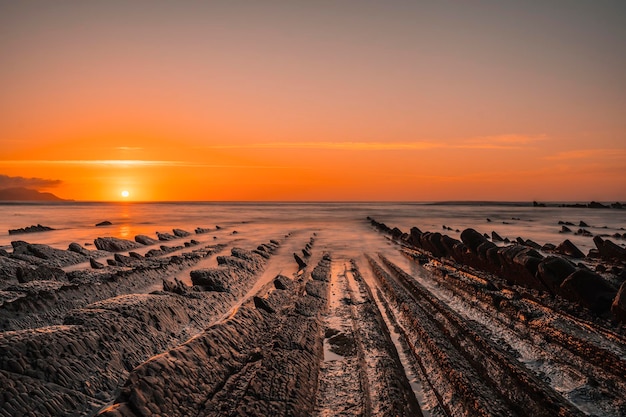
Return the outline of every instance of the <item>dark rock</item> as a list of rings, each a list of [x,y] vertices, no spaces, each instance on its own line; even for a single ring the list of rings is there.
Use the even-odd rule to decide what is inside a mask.
[[[556,247],[554,251],[557,253],[569,256],[573,258],[584,258],[585,256],[583,252],[578,248],[568,239],[567,239],[560,244],[560,245]]]
[[[95,225],[96,227],[109,226],[113,224],[109,221],[103,221],[98,223]]]
[[[550,289],[555,292],[559,292],[560,286],[564,280],[576,270],[574,264],[564,258],[553,256],[549,256],[540,262],[538,266],[538,278]]]
[[[607,209],[611,207],[597,202],[593,201],[588,204],[589,209],[590,208],[594,208]]]
[[[164,233],[158,232],[156,233],[159,241],[170,241],[175,239],[177,238],[173,235],[168,233]]]
[[[617,321],[624,323],[626,323],[626,282],[623,282],[617,294],[612,303],[611,308],[611,312]]]
[[[137,259],[143,259],[144,257],[140,254],[136,252],[130,251],[129,254],[130,257]]]
[[[556,249],[556,245],[555,245],[551,243],[545,243],[541,248],[542,250],[547,251],[554,251]]]
[[[211,229],[199,227],[198,226],[195,230],[196,235],[197,234],[201,234],[208,233],[212,230]]]
[[[487,241],[484,236],[472,228],[468,228],[462,232],[460,237],[463,242],[472,252],[476,253],[479,246]]]
[[[52,228],[40,224],[36,224],[38,225],[34,225],[23,228],[15,229],[9,229],[8,231],[9,235],[28,233],[33,233],[40,232],[56,230]]]
[[[298,254],[294,253],[293,256],[297,263],[300,270],[305,268],[307,266],[307,262],[302,259]]]
[[[558,223],[559,225],[574,226],[574,223],[567,221],[559,221]]]
[[[546,207],[546,204],[544,203],[538,203],[537,201],[533,201],[533,207]]]
[[[579,269],[567,277],[560,286],[561,294],[572,301],[574,301],[598,314],[608,311],[618,291],[599,275],[592,271]]]
[[[486,219],[487,222],[491,222],[492,220],[489,218]]]
[[[579,223],[579,227],[583,228],[586,227],[590,227],[587,223],[581,220]]]
[[[180,237],[186,237],[191,235],[191,233],[182,229],[173,229],[173,232],[175,236]]]
[[[285,290],[290,289],[294,285],[292,280],[287,277],[282,275],[277,275],[279,276],[276,276],[273,282],[276,289],[283,290]]]
[[[108,259],[106,260],[108,265],[111,266],[119,266],[116,260],[112,259]]]
[[[581,235],[591,237],[592,235],[592,233],[585,229],[580,228],[580,229],[577,230],[575,234],[577,235]]]
[[[141,244],[144,245],[153,245],[157,243],[158,241],[145,235],[138,235],[134,238],[136,242]]]
[[[274,308],[268,300],[268,299],[256,296],[254,296],[253,299],[254,304],[257,309],[260,309],[265,311],[269,313],[275,313],[275,309]]]
[[[525,245],[534,249],[539,250],[542,248],[539,244],[530,239],[526,239],[524,243]]]
[[[16,275],[18,282],[23,283],[33,281],[66,281],[66,273],[62,269],[40,265],[36,269],[26,268],[17,268]]]
[[[492,231],[491,235],[492,237],[492,241],[497,242],[502,242],[504,240],[497,232],[493,231]]]
[[[89,256],[90,252],[79,244],[74,242],[69,244],[68,250],[82,255]]]
[[[564,225],[563,225],[561,230],[560,233],[570,233],[573,231],[570,228]]]
[[[101,250],[105,250],[110,252],[114,252],[125,251],[139,247],[139,245],[135,242],[128,240],[112,237],[102,237],[94,240],[94,243],[97,249]]]
[[[228,267],[219,267],[217,268],[194,270],[190,272],[191,279],[193,284],[203,287],[206,291],[225,292],[230,292],[230,282],[233,281],[232,270]]]
[[[597,247],[601,258],[608,261],[626,261],[626,249],[619,246],[607,239],[605,240],[599,236],[595,236],[593,240]]]
[[[163,291],[167,292],[176,293],[174,294],[184,295],[188,293],[188,288],[186,284],[175,278],[174,277],[174,282],[164,279],[163,282]]]
[[[90,266],[94,269],[101,269],[105,268],[105,265],[99,262],[92,258],[89,259],[90,263]]]

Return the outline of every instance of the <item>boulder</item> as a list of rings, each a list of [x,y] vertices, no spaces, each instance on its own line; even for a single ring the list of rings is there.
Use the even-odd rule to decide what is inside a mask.
[[[99,227],[108,226],[112,225],[112,222],[108,221],[103,221],[98,223],[94,226]]]
[[[623,282],[611,306],[611,312],[616,320],[623,323],[626,323],[626,282]]]
[[[486,238],[481,234],[472,228],[468,228],[462,232],[460,237],[463,242],[472,252],[477,253],[477,250],[480,245],[486,242],[488,242]]]
[[[557,293],[563,281],[576,270],[575,265],[571,262],[564,258],[555,256],[549,256],[540,262],[538,266],[537,276],[548,288]]]
[[[145,235],[138,235],[134,238],[136,242],[141,244],[144,245],[153,245],[157,243],[158,241]]]
[[[560,286],[560,294],[570,300],[576,302],[585,307],[598,314],[608,311],[617,293],[617,289],[596,273],[585,269],[578,269],[567,277]]]
[[[599,254],[602,259],[609,261],[622,261],[626,262],[626,249],[619,246],[608,239],[604,240],[600,236],[596,236],[592,239],[596,245],[598,249]]]
[[[163,291],[183,295],[187,294],[188,290],[187,285],[176,278],[174,278],[174,282],[168,281],[170,280],[163,279]]]
[[[105,267],[105,265],[99,262],[92,258],[89,259],[89,260],[91,268],[96,269],[104,269]]]
[[[573,231],[570,228],[564,225],[563,225],[561,230],[560,233],[570,233]]]
[[[584,253],[577,247],[568,239],[565,240],[553,250],[557,253],[579,259],[585,257]]]
[[[138,243],[128,240],[118,238],[114,237],[101,237],[94,240],[94,244],[98,250],[105,250],[111,252],[115,252],[131,250],[139,247]]]
[[[89,250],[86,249],[79,244],[75,242],[69,244],[68,250],[73,252],[81,254],[87,256],[89,256]]]
[[[493,231],[492,231],[491,235],[493,243],[494,242],[502,242],[504,240],[497,232]]]
[[[212,230],[211,229],[198,227],[195,229],[195,233],[197,234],[201,234],[208,233]]]
[[[230,292],[230,283],[233,279],[232,273],[230,267],[219,267],[215,268],[194,270],[189,273],[193,284],[203,287],[204,291],[226,292]]]
[[[173,229],[173,232],[175,236],[180,237],[186,237],[191,235],[191,233],[182,229]]]
[[[156,233],[159,241],[168,241],[176,239],[176,236],[172,235],[173,234],[165,233],[158,232]]]
[[[581,220],[579,223],[579,227],[583,228],[584,227],[588,227],[586,228],[590,227],[587,223]]]

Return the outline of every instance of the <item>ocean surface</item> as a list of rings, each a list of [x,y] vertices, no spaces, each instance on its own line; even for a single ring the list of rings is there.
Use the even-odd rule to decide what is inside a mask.
[[[341,239],[347,246],[352,239],[359,239],[359,233],[349,233],[359,229],[366,221],[367,216],[407,232],[415,225],[423,231],[437,231],[458,238],[461,230],[470,227],[490,235],[492,231],[512,240],[519,236],[543,244],[548,242],[557,244],[568,238],[585,252],[594,247],[591,237],[561,232],[559,221],[575,223],[570,227],[575,233],[581,220],[587,223],[592,234],[611,236],[615,233],[626,233],[626,210],[554,207],[536,208],[527,203],[282,203],[197,203],[71,203],[49,204],[0,204],[0,248],[11,249],[11,241],[24,240],[30,243],[42,243],[65,250],[71,242],[90,245],[96,237],[111,236],[133,240],[138,233],[154,236],[157,231],[171,233],[172,227],[192,231],[197,227],[213,228],[217,225],[230,231],[241,230],[267,237],[279,233],[294,231],[304,227],[343,235]],[[9,235],[8,230],[34,225],[41,224],[58,230],[38,233]],[[112,226],[96,228],[95,224],[105,220],[112,222]],[[611,239],[624,247],[626,239]],[[444,231],[443,226],[454,229]]]

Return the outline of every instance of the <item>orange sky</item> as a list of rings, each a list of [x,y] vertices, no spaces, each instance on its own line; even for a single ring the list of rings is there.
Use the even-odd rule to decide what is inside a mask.
[[[9,186],[14,176],[62,181],[31,181],[34,188],[77,200],[120,200],[122,190],[129,190],[129,200],[539,200],[626,201],[626,8],[621,1],[506,2],[389,1],[291,2],[277,0],[264,2],[240,1],[184,2],[14,2],[0,2],[0,175],[9,176],[0,186]]]

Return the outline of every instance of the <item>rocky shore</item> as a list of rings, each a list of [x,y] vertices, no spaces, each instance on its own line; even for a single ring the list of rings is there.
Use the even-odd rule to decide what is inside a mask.
[[[625,249],[605,236],[593,236],[596,248],[586,255],[569,240],[543,245],[521,237],[512,239],[471,229],[460,231],[460,240],[438,232],[423,232],[415,226],[407,233],[371,218],[328,228],[295,227],[285,232],[260,231],[254,223],[237,224],[237,231],[225,228],[161,231],[154,236],[138,235],[132,241],[111,236],[94,239],[94,250],[74,242],[66,250],[24,241],[12,241],[12,251],[0,254],[0,416],[186,416],[190,415],[303,416],[477,416],[572,415],[620,416],[626,414],[626,338]]]

